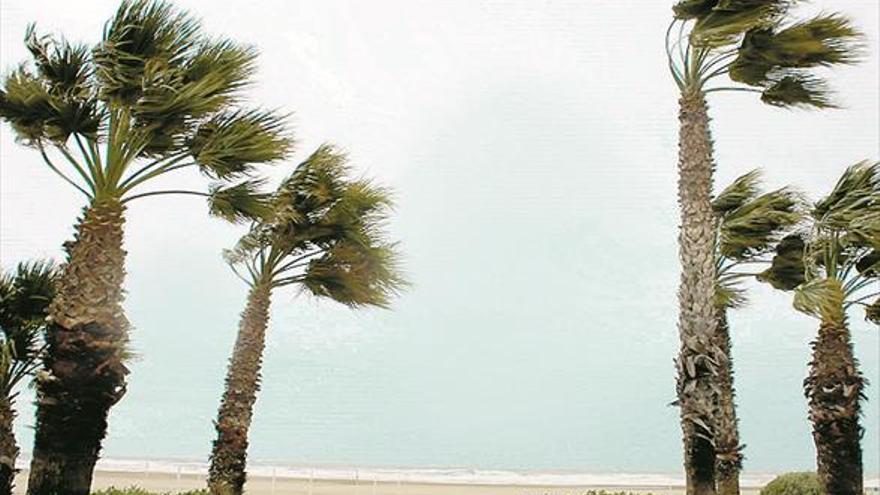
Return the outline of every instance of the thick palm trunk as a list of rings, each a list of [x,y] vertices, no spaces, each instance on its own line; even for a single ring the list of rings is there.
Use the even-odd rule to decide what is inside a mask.
[[[716,344],[727,359],[718,366],[718,407],[716,423],[716,462],[717,490],[720,495],[739,495],[740,491],[739,480],[742,458],[736,410],[731,347],[731,340],[726,309],[718,309],[718,317],[716,331]]]
[[[679,184],[679,203],[681,214],[679,241],[681,276],[679,291],[679,316],[678,325],[681,343],[677,363],[677,394],[683,432],[684,458],[688,495],[715,494],[715,449],[710,439],[714,438],[716,367],[719,363],[717,349],[714,340],[716,321],[715,305],[714,216],[711,205],[714,166],[707,108],[703,94],[692,90],[680,98]]]
[[[10,495],[12,491],[16,471],[15,466],[19,450],[14,437],[13,424],[15,417],[15,413],[11,401],[8,397],[4,396],[0,398],[0,495]]]
[[[860,402],[862,398],[864,381],[857,367],[846,322],[823,321],[816,341],[812,343],[813,351],[809,374],[804,383],[806,395],[808,399],[814,439],[817,451],[817,472],[827,494],[837,495],[861,495],[863,490],[862,453],[860,445],[862,430],[859,424]]]
[[[124,349],[128,339],[128,323],[122,311],[125,252],[123,248],[123,205],[115,200],[96,201],[87,209],[77,229],[76,240],[69,246],[69,258],[62,274],[55,298],[49,308],[50,320],[44,369],[37,374],[38,387],[35,441],[28,488],[28,495],[85,495],[89,493],[93,472],[106,431],[108,411],[124,395],[127,370],[123,363]]]
[[[246,309],[241,317],[238,334],[226,378],[225,389],[215,425],[217,437],[213,445],[208,485],[214,495],[242,495],[246,476],[246,459],[248,443],[248,433],[252,418],[253,408],[260,383],[260,373],[265,342],[265,334],[269,319],[270,287],[257,285],[250,292]]]

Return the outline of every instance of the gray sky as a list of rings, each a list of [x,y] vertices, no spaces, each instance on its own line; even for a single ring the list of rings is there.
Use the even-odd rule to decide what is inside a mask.
[[[266,378],[254,425],[253,457],[308,462],[650,470],[675,469],[680,459],[676,410],[665,406],[674,396],[676,253],[676,88],[668,75],[662,42],[671,2],[619,1],[304,1],[214,2],[189,0],[176,3],[203,18],[206,30],[256,45],[262,52],[253,103],[293,111],[299,147],[297,159],[268,173],[280,178],[321,142],[333,141],[349,152],[356,167],[397,190],[398,205],[391,229],[401,241],[413,287],[390,311],[357,313],[290,293],[276,293],[266,361]],[[107,456],[204,456],[224,369],[246,290],[218,257],[243,230],[207,217],[205,204],[188,196],[133,202],[127,224],[128,309],[138,353],[128,397],[114,412]],[[814,197],[829,188],[846,165],[878,157],[878,3],[872,0],[815,1],[804,10],[838,9],[851,15],[869,36],[869,54],[863,65],[835,70],[831,78],[845,109],[825,112],[785,111],[763,106],[749,93],[720,94],[710,98],[720,186],[754,167],[764,168],[769,188],[791,183]],[[752,305],[733,316],[738,385],[749,467],[760,471],[809,466],[813,455],[800,385],[816,323],[790,309],[790,297],[755,286]],[[33,151],[16,146],[6,125],[0,134],[0,260],[5,268],[24,258],[60,257],[60,244],[69,238],[82,199],[48,170]],[[92,0],[79,2],[2,0],[0,6],[0,66],[7,70],[26,57],[22,39],[26,24],[94,43],[117,2]],[[858,352],[868,377],[878,383],[878,330],[853,317]],[[878,395],[874,384],[866,410],[866,462],[878,472]],[[196,174],[182,174],[166,183],[196,187],[207,183]]]

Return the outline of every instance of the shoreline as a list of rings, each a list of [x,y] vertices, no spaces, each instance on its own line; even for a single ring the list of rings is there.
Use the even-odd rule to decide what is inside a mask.
[[[683,475],[672,473],[589,473],[566,471],[528,471],[439,468],[408,468],[275,465],[254,462],[248,469],[248,493],[254,495],[300,494],[305,495],[497,495],[580,495],[589,490],[621,491],[673,495],[684,494]],[[98,462],[93,489],[136,486],[152,491],[171,492],[204,488],[208,465],[204,461],[133,459],[103,459]],[[741,482],[744,494],[754,495],[778,473],[744,473]],[[17,486],[25,487],[27,459],[20,459]],[[880,481],[877,477],[867,477],[866,489],[877,492]],[[13,493],[23,493],[20,488]]]

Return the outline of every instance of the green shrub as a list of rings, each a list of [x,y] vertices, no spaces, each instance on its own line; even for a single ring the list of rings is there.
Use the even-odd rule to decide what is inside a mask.
[[[816,473],[804,472],[801,473],[789,473],[781,475],[769,483],[761,490],[760,495],[822,495],[823,492]]]

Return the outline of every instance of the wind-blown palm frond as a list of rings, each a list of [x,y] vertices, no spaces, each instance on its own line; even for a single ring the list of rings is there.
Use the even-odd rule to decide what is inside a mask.
[[[797,310],[815,317],[832,321],[842,321],[845,295],[842,285],[839,280],[828,278],[815,278],[800,285],[794,289],[794,306]]]
[[[311,260],[302,277],[302,287],[314,295],[329,298],[351,307],[371,306],[388,307],[390,296],[397,293],[405,281],[400,277],[395,245],[365,246],[343,241],[330,247],[321,258]]]
[[[746,260],[768,252],[784,233],[801,219],[802,215],[797,209],[798,201],[795,193],[788,189],[781,189],[757,197],[724,215],[720,225],[719,252],[723,257],[734,260]]]
[[[270,216],[271,210],[268,202],[270,195],[260,192],[265,182],[261,180],[249,180],[227,187],[216,185],[212,186],[209,199],[210,209],[211,214],[234,223],[264,219]]]
[[[251,163],[267,163],[282,159],[286,156],[292,145],[284,130],[284,118],[268,112],[252,110],[248,111],[237,110],[232,112],[218,114],[201,124],[192,136],[188,145],[195,162],[208,175],[223,179],[235,177],[250,172]]]
[[[712,205],[717,217],[717,264],[716,305],[720,308],[733,308],[742,306],[746,301],[745,289],[741,287],[742,280],[759,274],[750,272],[735,271],[744,266],[764,261],[763,256],[770,252],[783,236],[802,220],[803,214],[800,210],[801,201],[796,192],[786,188],[761,194],[761,176],[759,171],[754,170],[738,178],[715,198]]]
[[[880,296],[871,304],[867,305],[865,310],[866,316],[865,315],[866,320],[874,323],[880,326]]]
[[[757,276],[758,280],[768,283],[775,288],[780,290],[791,291],[806,281],[806,273],[807,267],[804,260],[805,254],[805,244],[803,234],[797,233],[784,237],[777,245],[775,249],[775,255],[772,259],[770,267]]]
[[[151,88],[150,76],[161,70],[171,70],[184,68],[201,35],[200,23],[183,12],[176,10],[168,3],[161,1],[139,0],[126,0],[121,3],[114,18],[106,24],[102,43],[94,50],[94,60],[101,84],[102,94],[106,98],[132,103],[142,95],[144,88]]]

